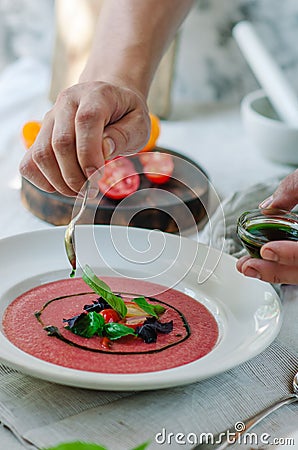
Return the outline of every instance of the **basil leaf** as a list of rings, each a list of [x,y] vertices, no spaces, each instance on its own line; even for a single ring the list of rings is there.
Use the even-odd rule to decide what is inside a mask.
[[[71,329],[74,325],[77,320],[82,316],[82,317],[86,314],[82,313],[80,314],[68,319],[63,319],[64,324],[66,321],[68,324],[68,328]]]
[[[93,304],[90,304],[84,305],[83,309],[88,312],[95,311],[99,313],[101,311],[105,309],[112,309],[111,306],[101,297],[94,301],[93,300]]]
[[[58,445],[54,447],[47,448],[41,450],[107,450],[106,448],[96,444],[83,442],[79,441],[74,441],[76,442],[63,443]]]
[[[75,334],[84,337],[89,338],[98,333],[101,337],[104,326],[104,320],[103,316],[95,312],[90,312],[87,314],[84,313],[78,316],[76,320],[68,319],[63,321],[66,321],[70,324],[66,327]]]
[[[154,317],[158,318],[158,316],[162,314],[165,310],[165,308],[164,307],[160,305],[156,305],[150,304],[146,301],[145,297],[137,297],[139,298],[134,298],[132,301],[136,303],[143,311],[149,314]]]
[[[111,340],[115,340],[128,335],[136,335],[133,329],[122,324],[115,322],[109,322],[111,323],[106,323],[104,327],[104,335],[106,336]]]
[[[84,266],[82,278],[89,287],[96,293],[102,297],[123,319],[127,313],[127,308],[122,298],[112,293],[110,287],[96,276],[88,264]]]
[[[172,320],[168,322],[161,322],[155,318],[151,317],[147,317],[144,323],[144,324],[148,324],[154,328],[157,332],[165,334],[168,334],[173,331],[173,320]]]
[[[140,337],[146,343],[155,343],[157,339],[157,333],[169,334],[173,329],[173,321],[163,323],[158,320],[154,317],[150,317],[145,320],[142,326],[137,327],[135,331],[138,337]]]
[[[137,336],[141,338],[146,344],[155,343],[157,340],[157,333],[156,329],[148,324],[144,323],[142,326],[136,328],[136,332]]]

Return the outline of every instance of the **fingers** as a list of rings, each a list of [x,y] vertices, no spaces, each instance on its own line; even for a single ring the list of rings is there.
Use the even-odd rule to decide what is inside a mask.
[[[39,171],[32,158],[29,150],[28,150],[20,164],[19,169],[20,172],[23,177],[31,181],[31,183],[43,190],[47,192],[55,192],[56,189],[48,181],[44,175]]]
[[[150,117],[141,111],[136,113],[134,111],[133,123],[133,127],[129,126],[132,121],[132,113],[128,113],[119,121],[111,126],[106,126],[104,133],[104,137],[106,136],[113,141],[115,147],[112,154],[106,156],[108,160],[117,155],[127,155],[135,153],[145,145],[147,141],[150,128]]]
[[[26,153],[20,165],[20,172],[23,177],[27,179],[39,188],[49,192],[58,191],[65,195],[70,196],[75,194],[65,183],[62,176],[54,154],[51,143],[53,123],[53,118],[49,112],[45,117],[42,127],[35,142],[32,146]]]
[[[90,176],[104,166],[104,158],[102,148],[102,141],[105,124],[109,122],[110,118],[110,112],[105,98],[105,103],[103,103],[103,97],[100,92],[91,93],[82,99],[78,107],[75,118],[75,129],[77,156],[79,164],[86,177]]]
[[[236,267],[238,271],[249,277],[257,278],[267,282],[289,284],[298,284],[298,241],[275,241],[267,244],[262,247],[261,252],[262,259],[252,258],[249,256],[245,256],[237,261]]]
[[[278,208],[288,210],[290,210],[295,207],[298,203],[298,168],[295,171],[282,180],[275,192],[270,197],[263,201],[260,205],[261,208]]]
[[[22,175],[40,188],[50,192],[54,189],[64,195],[76,195],[80,190],[86,179],[90,177],[94,196],[98,190],[97,182],[100,177],[106,159],[110,159],[120,154],[134,153],[146,143],[150,128],[150,121],[146,103],[138,94],[128,89],[115,86],[100,82],[78,84],[66,90],[60,94],[52,110],[46,115],[36,141],[27,153],[20,166],[20,170]]]
[[[298,241],[273,241],[264,245],[261,249],[261,257],[265,260],[276,262],[283,265],[292,266],[296,266],[298,273]]]
[[[53,152],[55,157],[64,182],[74,193],[78,192],[86,180],[86,178],[81,168],[77,157],[75,129],[74,122],[77,109],[77,104],[70,98],[69,100],[66,91],[65,95],[60,97],[59,102],[59,109],[57,106],[55,113],[55,119],[53,128],[51,141]],[[58,169],[55,165],[55,170],[59,170]],[[53,176],[50,172],[49,177]]]

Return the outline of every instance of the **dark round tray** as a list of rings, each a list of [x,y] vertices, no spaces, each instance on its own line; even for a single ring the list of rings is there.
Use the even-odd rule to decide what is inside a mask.
[[[122,225],[127,225],[141,228],[158,229],[168,232],[176,232],[190,229],[205,218],[208,200],[209,183],[207,175],[201,167],[190,159],[176,152],[166,149],[157,147],[154,151],[159,151],[173,155],[175,167],[172,177],[168,182],[162,185],[157,185],[149,181],[142,173],[142,168],[137,154],[129,157],[134,162],[136,169],[140,174],[140,186],[136,194],[121,201],[114,201],[100,195],[95,199],[89,199],[81,223],[88,223]],[[36,216],[49,223],[56,225],[67,225],[71,219],[75,202],[74,198],[64,196],[58,193],[48,193],[41,190],[26,180],[22,179],[21,199],[24,206]]]

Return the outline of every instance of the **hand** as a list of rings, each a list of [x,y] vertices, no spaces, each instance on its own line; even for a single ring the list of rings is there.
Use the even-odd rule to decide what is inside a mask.
[[[100,177],[100,170],[104,165],[105,160],[110,159],[120,154],[131,154],[136,152],[145,145],[148,139],[150,128],[150,120],[145,99],[138,93],[130,89],[117,86],[103,82],[96,81],[77,84],[63,91],[59,96],[54,106],[45,116],[41,129],[35,142],[27,152],[20,165],[20,172],[22,176],[41,189],[50,192],[56,191],[67,196],[75,196],[80,190],[87,178],[94,174],[92,178],[92,184],[93,192],[89,195],[94,196],[98,193],[97,181]]]
[[[273,283],[298,284],[298,241],[272,241],[263,245],[260,252],[262,259],[251,258],[250,256],[245,256],[238,260],[236,267],[242,273],[247,276],[261,279],[261,280]],[[281,183],[273,195],[260,204],[260,208],[269,207],[290,210],[298,204],[298,169],[295,172],[287,176]]]

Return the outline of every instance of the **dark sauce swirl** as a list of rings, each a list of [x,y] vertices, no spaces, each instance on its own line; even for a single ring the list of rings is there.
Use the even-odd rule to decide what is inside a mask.
[[[158,303],[169,309],[173,310],[178,314],[181,321],[186,332],[185,336],[177,335],[178,340],[165,345],[159,348],[140,351],[116,351],[103,348],[92,348],[79,344],[64,336],[56,326],[52,325],[45,325],[42,319],[42,315],[46,308],[53,302],[60,301],[74,297],[89,295],[92,293],[90,292],[82,292],[82,293],[60,296],[47,301],[40,310],[35,312],[35,317],[50,337],[54,337],[67,344],[80,349],[91,352],[100,353],[120,355],[146,354],[157,353],[181,343],[190,337],[191,333],[189,325],[184,315],[175,307],[158,299],[151,297],[146,297],[149,301]],[[129,296],[132,294],[124,293],[120,294],[124,296]],[[149,347],[150,344],[145,344]]]

